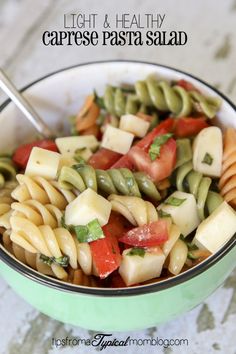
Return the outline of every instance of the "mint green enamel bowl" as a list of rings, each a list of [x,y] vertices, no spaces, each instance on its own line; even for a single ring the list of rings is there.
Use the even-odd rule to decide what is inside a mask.
[[[138,287],[115,289],[97,289],[71,285],[38,273],[29,267],[18,261],[0,245],[0,273],[11,287],[28,302],[40,311],[57,320],[97,331],[119,331],[140,329],[150,327],[170,320],[188,311],[199,304],[220,286],[236,266],[236,236],[234,236],[220,251],[197,266],[173,278],[156,283]],[[125,82],[133,83],[137,80],[145,78],[148,74],[155,73],[160,77],[172,80],[185,79],[191,82],[204,93],[221,97],[223,101],[216,124],[223,126],[236,126],[236,110],[232,103],[220,93],[202,81],[192,76],[174,69],[154,64],[126,61],[111,61],[85,64],[57,72],[47,76],[30,85],[24,90],[24,94],[28,97],[37,110],[50,126],[62,129],[66,127],[66,117],[76,112],[81,105],[86,95],[92,92],[94,87],[101,95],[107,82],[115,86]],[[0,123],[4,128],[0,143],[0,151],[9,150],[30,138],[34,132],[29,124],[11,102],[7,102],[1,106]]]

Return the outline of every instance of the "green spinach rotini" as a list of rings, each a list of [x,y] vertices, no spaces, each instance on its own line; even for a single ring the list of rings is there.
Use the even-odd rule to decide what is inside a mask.
[[[161,198],[156,186],[151,180],[148,175],[142,172],[132,172],[128,169],[124,168],[105,170],[95,169],[91,166],[87,165],[79,164],[72,167],[64,166],[61,170],[58,180],[61,187],[67,189],[75,189],[82,192],[87,188],[90,188],[97,192],[99,190],[108,195],[111,194],[118,194],[141,197],[141,193],[154,200],[160,200]]]

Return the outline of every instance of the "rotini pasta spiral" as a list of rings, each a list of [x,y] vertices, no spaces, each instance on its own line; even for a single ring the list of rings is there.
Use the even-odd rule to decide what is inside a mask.
[[[0,156],[0,188],[3,188],[5,184],[5,182],[10,180],[14,180],[16,175],[16,168],[13,163],[10,157],[8,156]]]
[[[132,224],[136,226],[141,226],[148,223],[158,220],[158,215],[156,209],[153,204],[149,202],[137,197],[127,196],[121,196],[112,194],[108,198],[112,205],[112,210],[121,214]]]
[[[211,178],[207,177],[203,177],[201,173],[193,170],[193,166],[191,161],[185,163],[181,166],[177,168],[176,175],[176,184],[177,190],[190,193],[194,195],[196,199],[197,203],[198,213],[201,220],[205,219],[211,213],[223,202],[223,198],[217,192],[210,191],[210,187],[212,182]]]
[[[73,284],[87,286],[97,286],[97,283],[93,276],[86,275],[82,269],[74,269],[69,266],[66,270],[57,264],[53,264],[50,266],[42,261],[39,253],[33,253],[29,252],[17,244],[11,241],[9,235],[6,231],[3,236],[3,244],[6,249],[15,256],[18,260],[43,274],[53,276],[65,281],[69,282]]]
[[[161,198],[159,193],[155,185],[145,173],[141,172],[132,173],[129,169],[124,168],[118,169],[103,170],[95,169],[88,165],[79,164],[72,168],[65,166],[61,169],[58,180],[62,189],[72,189],[74,188],[80,192],[83,192],[86,188],[90,188],[97,192],[99,190],[109,195],[112,194],[119,194],[140,197],[142,193],[154,200],[160,200]]]
[[[79,243],[75,236],[73,235],[66,229],[61,227],[54,229],[48,225],[44,225],[36,226],[32,221],[25,218],[25,217],[12,215],[10,219],[11,230],[10,233],[10,238],[12,242],[20,246],[27,251],[31,253],[38,253],[48,257],[60,258],[63,255],[69,256],[69,265],[74,269],[78,269],[78,263],[86,275],[90,275],[92,271],[92,258],[90,248],[88,244]],[[52,269],[56,276],[60,278],[60,269],[57,265],[52,263]]]
[[[220,105],[220,100],[217,98],[207,97],[203,95],[196,91],[187,91],[182,87],[177,85],[171,86],[168,82],[163,80],[159,81],[152,77],[149,77],[145,80],[136,82],[135,86],[135,90],[138,98],[145,106],[153,106],[157,109],[161,111],[168,111],[172,113],[178,117],[183,116],[188,116],[196,107],[209,118],[213,118],[218,110]]]
[[[220,107],[221,101],[215,97],[208,97],[203,95],[196,90],[188,91],[184,88],[178,85],[172,85],[164,80],[158,80],[150,76],[145,80],[136,82],[134,86],[134,91],[126,92],[120,88],[116,88],[109,85],[106,88],[104,93],[103,102],[106,111],[113,115],[120,116],[127,113],[134,114],[138,112],[147,113],[148,108],[152,107],[159,111],[169,112],[178,117],[183,116],[187,116],[195,110],[205,114],[209,118],[213,118]]]
[[[73,200],[77,196],[71,191],[65,190],[61,188],[58,182],[54,181],[49,181],[41,177],[30,177],[26,175],[18,174],[16,178],[19,184],[12,192],[12,197],[16,200],[20,202],[24,202],[28,200],[35,200],[43,204],[51,204],[58,208],[62,210],[65,209],[66,205]]]
[[[28,200],[22,203],[18,202],[11,203],[11,209],[13,210],[12,215],[15,216],[20,216],[25,217],[29,220],[33,222],[36,226],[43,225],[48,225],[53,228],[61,227],[61,219],[63,215],[62,211],[58,208],[52,204],[48,204],[44,205],[36,200]]]
[[[232,207],[236,208],[236,130],[232,128],[228,128],[225,133],[224,136],[223,162],[222,169],[222,173],[220,178],[219,185],[220,192],[223,197]]]
[[[9,181],[5,183],[4,188],[3,187],[0,191],[0,227],[6,229],[10,228],[10,223],[9,221],[11,213],[12,213],[11,208],[11,203],[14,201],[12,197],[11,196],[12,191],[15,187],[16,186],[16,182],[14,181]]]
[[[144,106],[140,104],[140,102],[135,94],[126,94],[119,88],[115,88],[109,85],[108,85],[105,90],[103,100],[106,111],[114,115],[119,117],[125,114],[135,114],[138,112],[145,112],[145,108]]]

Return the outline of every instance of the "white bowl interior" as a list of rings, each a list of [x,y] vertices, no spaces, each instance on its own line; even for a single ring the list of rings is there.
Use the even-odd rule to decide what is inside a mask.
[[[65,70],[50,76],[36,83],[28,88],[24,93],[25,97],[29,100],[35,109],[48,124],[50,126],[63,131],[68,132],[68,116],[75,114],[83,103],[86,96],[95,90],[102,96],[106,84],[118,85],[122,83],[128,83],[133,84],[136,80],[144,79],[150,74],[155,74],[157,77],[172,80],[185,79],[192,83],[205,94],[209,95],[218,96],[215,91],[202,83],[186,74],[180,73],[172,69],[162,67],[157,65],[134,62],[103,62],[79,66]],[[36,131],[14,104],[12,102],[4,108],[0,114],[0,125],[3,129],[0,133],[0,152],[9,152],[21,143],[29,141],[35,135]],[[216,124],[223,126],[232,126],[236,128],[236,113],[234,109],[227,101],[223,100]]]

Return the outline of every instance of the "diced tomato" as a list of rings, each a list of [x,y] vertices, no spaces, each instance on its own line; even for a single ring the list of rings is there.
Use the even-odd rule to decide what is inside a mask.
[[[44,139],[46,140],[41,140],[19,146],[14,153],[12,158],[15,164],[19,166],[21,168],[25,169],[30,155],[33,148],[34,147],[39,147],[48,150],[58,152],[57,146],[56,145],[54,141],[52,140]]]
[[[160,153],[160,157],[158,157],[152,162],[148,153],[137,146],[135,146],[130,150],[129,155],[130,159],[135,167],[136,170],[146,172],[151,178],[154,182],[158,182],[164,179],[169,176],[172,172],[175,166],[176,160],[176,141],[171,137],[161,148]]]
[[[127,168],[131,170],[133,170],[134,167],[132,163],[129,158],[128,154],[127,154],[123,156],[120,159],[112,165],[111,168]]]
[[[190,91],[198,91],[199,93],[199,90],[191,83],[183,79],[182,79],[178,81],[177,84],[179,86],[183,87],[185,90]]]
[[[105,236],[105,238],[99,239],[95,241],[89,243],[92,255],[93,262],[96,269],[100,278],[102,279],[106,278],[106,277],[120,266],[121,258],[120,251],[117,238],[113,232],[111,226],[108,224],[102,228]]]
[[[119,240],[119,241],[130,245],[136,247],[152,247],[157,246],[162,244],[168,240],[168,233],[167,222],[163,219],[164,220],[160,220],[138,227],[132,229],[123,235]]]
[[[102,148],[92,155],[88,162],[91,166],[97,169],[101,169],[105,170],[111,167],[116,161],[120,159],[122,155],[116,152],[110,150],[108,149]]]
[[[148,149],[155,138],[159,135],[168,133],[173,131],[175,120],[172,118],[168,118],[162,122],[156,127],[148,134],[135,145],[135,146],[143,149],[146,150]]]
[[[122,215],[112,211],[108,222],[103,228],[106,232],[111,234],[115,236],[115,237],[119,239],[123,233],[124,233],[130,229],[132,228],[132,226]]]
[[[206,117],[194,118],[188,117],[184,117],[176,120],[175,132],[175,136],[179,138],[189,137],[193,136],[197,134],[203,129],[207,127],[209,127],[209,125],[206,121]]]
[[[137,147],[146,151],[147,151],[154,139],[159,135],[174,131],[173,130],[175,122],[173,118],[168,118],[162,122],[149,133],[142,139],[133,147],[132,147],[130,151]],[[125,168],[134,169],[134,166],[130,157],[129,151],[128,153],[120,158],[115,164],[110,167],[113,168]]]

